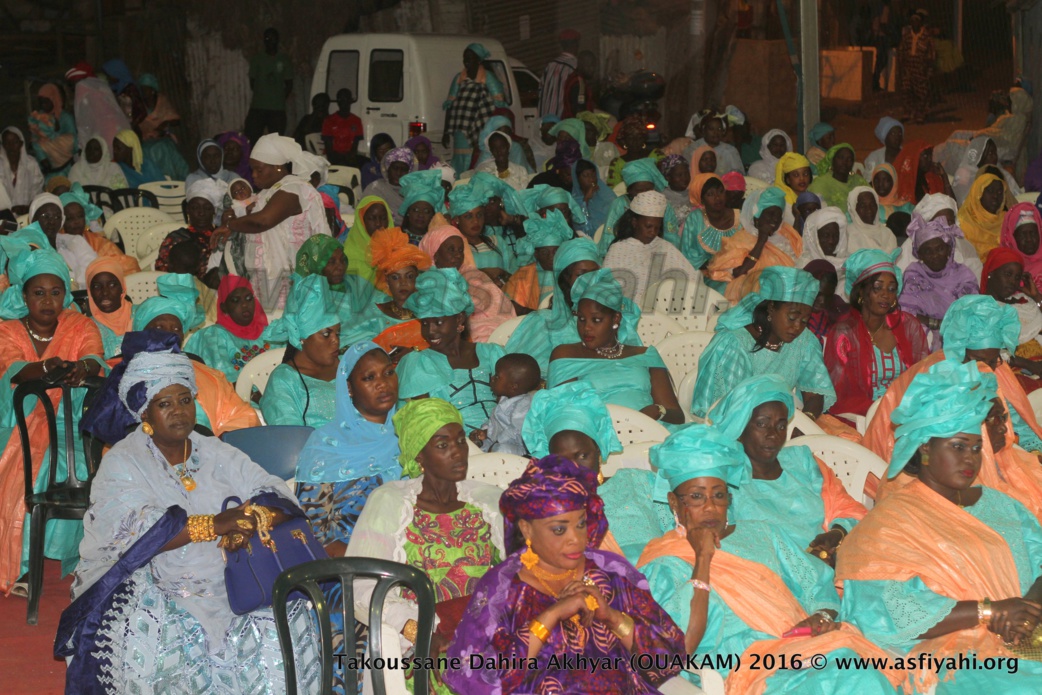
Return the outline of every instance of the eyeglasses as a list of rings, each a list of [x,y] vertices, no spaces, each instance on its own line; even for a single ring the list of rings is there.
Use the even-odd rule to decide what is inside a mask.
[[[706,505],[711,499],[716,506],[729,506],[731,502],[732,496],[730,492],[716,492],[708,496],[704,493],[700,492],[694,492],[690,493],[684,494],[673,493],[685,508],[700,508]]]

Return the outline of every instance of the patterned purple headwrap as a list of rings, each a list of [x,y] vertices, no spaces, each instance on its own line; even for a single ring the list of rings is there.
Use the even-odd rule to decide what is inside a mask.
[[[668,174],[675,166],[680,165],[686,168],[688,167],[688,162],[682,155],[672,154],[665,157],[659,161],[658,166],[659,170],[664,176],[668,176]]]
[[[391,165],[396,162],[401,162],[407,165],[410,172],[415,171],[417,163],[413,152],[407,147],[398,147],[387,152],[381,161],[381,173],[386,180],[388,170]]]
[[[581,159],[581,151],[580,144],[574,140],[567,140],[569,141],[560,142],[556,145],[555,156],[549,161],[553,169],[569,168]]]
[[[585,508],[587,513],[588,548],[598,548],[608,530],[603,501],[597,493],[597,472],[579,466],[570,460],[559,455],[551,455],[530,463],[520,478],[513,481],[500,498],[500,510],[503,515],[505,527],[504,539],[508,553],[512,553],[521,547],[521,536],[516,526],[521,519],[532,520],[542,519]]]

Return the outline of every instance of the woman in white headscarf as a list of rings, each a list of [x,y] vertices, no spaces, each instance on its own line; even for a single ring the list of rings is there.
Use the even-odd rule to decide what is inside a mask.
[[[197,181],[204,179],[209,179],[229,184],[239,175],[224,168],[224,151],[220,144],[211,139],[205,139],[197,146],[197,160],[200,167],[187,175],[185,182],[186,188],[190,186]]]
[[[956,233],[954,237],[954,247],[952,258],[954,262],[967,266],[980,281],[983,264],[974,247],[963,235],[957,221],[958,206],[952,197],[942,194],[926,194],[914,208],[913,213],[921,216],[925,222],[929,222],[938,217],[943,217],[950,226],[954,226]],[[903,272],[917,259],[912,252],[912,240],[908,239],[901,245],[902,253],[896,264]]]
[[[848,215],[851,221],[848,230],[848,248],[852,252],[864,249],[877,249],[888,253],[897,248],[896,238],[891,230],[878,222],[879,198],[874,190],[867,186],[857,186],[847,196]]]
[[[804,268],[813,260],[826,260],[836,268],[837,278],[837,293],[845,300],[843,291],[845,272],[843,265],[850,254],[848,236],[848,220],[843,211],[836,207],[828,206],[810,214],[804,223],[803,236],[803,253],[796,263],[796,268]]]
[[[69,178],[72,183],[79,183],[83,186],[104,186],[114,190],[128,188],[128,182],[119,165],[112,160],[107,143],[103,138],[96,136],[89,139],[86,143],[81,157],[70,169]]]
[[[761,159],[749,166],[748,177],[762,180],[772,186],[775,180],[777,162],[783,154],[794,151],[791,139],[782,129],[771,129],[762,138],[759,151]]]
[[[49,193],[42,193],[34,198],[28,210],[29,220],[38,224],[45,234],[53,247],[56,249],[68,266],[76,289],[86,289],[86,268],[97,258],[97,254],[87,241],[81,236],[59,233],[65,222],[64,208],[59,197]]]
[[[220,248],[232,234],[232,255],[240,254],[245,268],[265,310],[284,307],[297,252],[305,241],[313,235],[330,233],[321,196],[308,181],[291,173],[293,161],[298,160],[302,149],[292,138],[269,133],[258,140],[249,157],[255,183],[261,189],[252,213],[228,221],[227,225],[213,232],[213,245]]]
[[[34,197],[43,191],[44,177],[37,161],[29,155],[25,147],[25,136],[18,128],[11,126],[0,132],[0,181],[3,185],[4,191],[10,202],[7,208],[11,208],[16,214],[24,214]]]
[[[998,166],[999,158],[997,145],[991,137],[985,136],[978,136],[971,141],[955,173],[952,185],[956,200],[961,207],[968,193],[981,168],[990,165],[1001,171],[1012,196],[1016,197],[1023,192],[1013,175],[1003,168]]]

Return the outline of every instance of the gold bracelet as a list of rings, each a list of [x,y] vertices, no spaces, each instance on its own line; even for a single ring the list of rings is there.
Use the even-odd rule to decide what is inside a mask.
[[[545,644],[549,643],[550,634],[550,630],[543,624],[539,621],[534,619],[529,623],[529,630],[531,635]]]
[[[618,624],[610,630],[620,639],[624,639],[633,634],[635,624],[633,618],[627,614],[620,612],[621,618]]]
[[[404,638],[411,643],[415,643],[418,633],[418,625],[416,621],[410,618],[405,624],[401,632]]]
[[[187,526],[189,533],[190,541],[194,543],[215,541],[217,538],[215,531],[215,519],[214,515],[193,515],[188,518]]]
[[[993,611],[992,610],[990,598],[985,597],[984,599],[978,602],[977,610],[978,614],[978,623],[983,626],[988,626],[991,620]]]

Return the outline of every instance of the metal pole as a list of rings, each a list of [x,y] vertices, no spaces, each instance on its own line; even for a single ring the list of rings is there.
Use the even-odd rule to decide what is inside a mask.
[[[690,53],[691,59],[689,73],[689,91],[688,100],[692,107],[690,114],[704,108],[705,88],[706,44],[705,9],[705,0],[691,0],[690,27],[691,44]]]
[[[820,119],[820,97],[819,24],[817,0],[800,0],[800,60],[802,67],[802,83],[798,86],[803,103],[798,105],[799,111],[798,116],[802,122],[798,134],[802,147],[809,141],[809,131]]]

